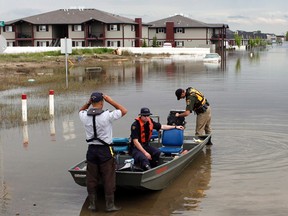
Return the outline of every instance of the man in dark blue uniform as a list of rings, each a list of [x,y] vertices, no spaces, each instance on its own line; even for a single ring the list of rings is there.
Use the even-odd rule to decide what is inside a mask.
[[[158,132],[160,129],[165,130],[169,130],[175,128],[183,130],[185,128],[182,126],[166,125],[162,125],[158,122],[156,122],[149,116],[152,115],[149,108],[143,107],[145,108],[141,108],[139,115],[135,120],[131,126],[131,153],[135,161],[135,164],[139,164],[143,170],[148,170],[156,166],[159,159],[160,153],[161,153],[159,149],[152,146],[149,143],[151,139],[153,129],[156,129]]]

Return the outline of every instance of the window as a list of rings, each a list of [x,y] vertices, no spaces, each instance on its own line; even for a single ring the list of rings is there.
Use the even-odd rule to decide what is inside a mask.
[[[175,28],[174,33],[185,33],[185,32],[184,28]]]
[[[48,26],[46,25],[39,25],[37,30],[40,32],[47,32],[48,30]]]
[[[12,26],[5,26],[4,31],[7,32],[13,32],[13,30]]]
[[[176,41],[176,46],[179,47],[183,47],[184,45],[184,41]]]
[[[120,47],[120,41],[107,41],[107,46],[110,47]]]
[[[84,41],[72,41],[72,46],[75,47],[83,47],[84,45]]]
[[[166,33],[166,28],[156,28],[156,33]]]
[[[162,47],[164,43],[163,41],[157,41],[156,43],[158,47]]]
[[[82,25],[73,25],[72,30],[73,31],[82,31]]]
[[[131,31],[135,31],[135,25],[131,25]]]
[[[112,25],[108,25],[108,31],[120,31],[120,26],[116,24],[110,24]]]
[[[49,45],[49,41],[37,41],[37,46],[40,47],[48,47]]]
[[[7,47],[13,47],[15,44],[15,42],[7,42]]]

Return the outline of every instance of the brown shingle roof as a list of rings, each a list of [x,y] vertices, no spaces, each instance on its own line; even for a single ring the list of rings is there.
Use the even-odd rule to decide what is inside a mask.
[[[152,22],[148,23],[153,29],[153,27],[157,28],[162,27],[166,27],[166,22],[174,22],[174,27],[176,27],[183,28],[183,27],[187,28],[191,27],[189,28],[213,28],[226,26],[228,29],[228,25],[222,24],[209,24],[192,19],[189,18],[181,15],[176,15],[171,17],[170,17]]]
[[[11,24],[20,21],[25,21],[34,24],[81,24],[86,22],[90,20],[96,20],[105,23],[113,23],[118,24],[116,23],[136,24],[134,20],[124,17],[106,12],[95,9],[61,9],[59,10],[53,11],[24,18],[7,22],[5,23],[7,24]]]

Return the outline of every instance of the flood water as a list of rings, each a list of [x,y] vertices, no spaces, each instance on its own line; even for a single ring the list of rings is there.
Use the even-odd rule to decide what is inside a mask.
[[[252,53],[247,51],[226,51],[226,60],[219,65],[194,61],[184,56],[176,58],[154,59],[148,62],[137,61],[131,66],[126,66],[120,62],[117,66],[108,67],[102,71],[88,73],[77,67],[72,68],[70,73],[78,77],[68,82],[82,82],[84,87],[86,81],[95,80],[95,88],[66,95],[58,95],[55,91],[55,119],[11,128],[2,128],[0,132],[0,215],[51,215],[55,216],[88,215],[105,215],[103,198],[99,199],[100,212],[93,213],[87,210],[88,205],[86,188],[77,185],[68,172],[69,168],[84,158],[87,149],[83,128],[78,117],[78,110],[88,99],[91,92],[96,90],[104,92],[128,108],[128,114],[114,124],[114,135],[125,137],[130,135],[129,127],[143,106],[149,107],[152,113],[160,116],[161,123],[166,124],[169,109],[185,109],[185,100],[177,101],[174,93],[177,88],[193,86],[204,93],[212,107],[213,146],[201,154],[168,188],[158,192],[127,191],[122,189],[116,191],[116,203],[122,206],[122,210],[111,215],[156,215],[166,215],[229,216],[233,215],[266,216],[286,216],[288,212],[288,97],[287,92],[288,70],[288,45],[284,44],[261,50],[256,50]],[[195,115],[186,118],[187,124],[186,133],[193,133],[195,125]],[[59,113],[59,105],[67,104],[75,110],[70,114]],[[1,103],[4,103],[9,94],[19,94],[19,90],[12,90],[2,93]],[[21,108],[21,99],[12,106]],[[32,98],[31,103],[38,103]],[[106,103],[106,108],[111,108]]]

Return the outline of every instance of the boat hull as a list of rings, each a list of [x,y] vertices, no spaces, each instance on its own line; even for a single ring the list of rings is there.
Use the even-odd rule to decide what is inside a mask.
[[[210,138],[210,134],[209,136],[203,136],[199,137],[193,136],[185,136],[184,139],[183,150],[182,154],[169,156],[161,155],[159,160],[159,164],[158,166],[147,171],[125,170],[116,170],[116,185],[119,187],[126,187],[139,189],[154,190],[161,190],[168,186],[175,178],[179,176],[185,167],[191,163],[198,155],[203,149],[207,143]],[[69,173],[70,172],[74,180],[78,185],[82,186],[86,186],[86,172],[85,168],[86,164],[85,160],[84,160],[69,169]],[[123,155],[117,155],[116,160],[119,166],[121,167],[125,160],[132,157],[127,154]],[[160,147],[162,145],[156,140],[150,143],[152,145]],[[198,143],[193,140],[198,140],[200,139],[203,141]]]

